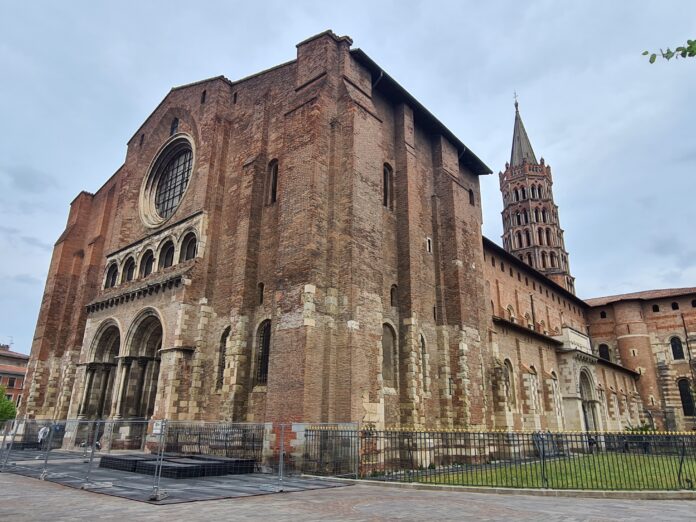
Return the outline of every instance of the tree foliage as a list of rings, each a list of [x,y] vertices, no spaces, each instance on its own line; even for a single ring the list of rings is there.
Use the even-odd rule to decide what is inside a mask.
[[[660,49],[659,53],[665,60],[670,60],[673,58],[679,58],[696,57],[696,40],[687,40],[687,44],[680,46],[673,50],[669,48],[665,50]],[[646,50],[642,53],[645,57],[649,55],[649,60],[651,64],[657,60],[658,53],[652,53]]]
[[[13,402],[5,397],[5,388],[2,386],[0,386],[0,422],[12,419],[14,419],[16,415],[16,408]]]

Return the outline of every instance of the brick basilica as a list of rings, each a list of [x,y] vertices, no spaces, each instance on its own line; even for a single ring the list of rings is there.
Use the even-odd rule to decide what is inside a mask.
[[[390,427],[618,430],[646,423],[669,430],[695,427],[690,343],[696,342],[696,288],[660,290],[586,300],[576,297],[549,165],[536,157],[515,104],[512,153],[499,179],[504,202],[502,247],[481,235],[482,212],[478,178],[492,172],[472,151],[349,39],[327,31],[297,44],[297,59],[235,82],[220,76],[173,89],[129,140],[124,164],[94,193],[81,192],[71,204],[67,226],[55,245],[33,344],[20,415],[35,418],[96,418],[260,421],[361,422]]]

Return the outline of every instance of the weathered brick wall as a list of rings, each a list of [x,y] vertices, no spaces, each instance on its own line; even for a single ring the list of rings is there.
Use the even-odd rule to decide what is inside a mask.
[[[559,409],[577,400],[577,364],[560,360],[555,351],[559,343],[548,337],[566,326],[585,332],[585,305],[482,240],[479,183],[457,146],[424,119],[408,99],[380,89],[378,79],[349,50],[351,40],[325,33],[298,45],[296,60],[234,83],[220,77],[173,89],[129,141],[124,166],[94,195],[83,193],[73,202],[66,231],[56,245],[38,323],[25,391],[26,415],[41,417],[90,415],[78,407],[85,396],[99,403],[101,394],[90,387],[103,382],[110,367],[109,415],[133,414],[132,398],[153,388],[138,384],[141,375],[153,371],[156,394],[153,417],[196,420],[369,422],[376,425],[441,427],[490,426],[561,428],[566,422]],[[194,165],[188,188],[172,219],[150,228],[141,217],[143,186],[170,133],[173,118],[193,145]],[[123,266],[130,255],[139,261],[149,248],[156,252],[170,238],[176,245],[175,265],[104,291],[107,262]],[[161,323],[161,344],[156,361],[147,361],[136,345],[145,316]],[[392,386],[385,386],[382,364],[382,324],[392,325],[397,337],[396,373]],[[630,385],[618,369],[592,367],[598,388],[630,396]],[[118,356],[106,364],[94,356],[107,325],[115,325],[120,335]],[[257,382],[260,344],[259,326],[271,320],[271,340],[267,383]],[[198,236],[196,259],[178,263],[182,239],[191,230]],[[513,363],[514,405],[508,404],[500,364],[507,358]],[[383,165],[393,170],[393,202],[383,205]],[[269,165],[278,163],[277,201],[270,201]],[[536,332],[525,332],[526,315],[534,316]],[[493,316],[517,321],[508,329]]]
[[[652,414],[657,426],[673,429],[691,429],[694,425],[693,418],[684,418],[677,382],[681,377],[693,381],[693,374],[689,365],[690,357],[689,348],[693,348],[696,329],[696,309],[693,305],[694,293],[680,296],[657,299],[626,300],[593,307],[588,313],[589,329],[596,347],[603,343],[609,347],[611,356],[621,361],[623,365],[640,373],[637,385],[644,407]],[[674,359],[670,343],[674,336],[681,340],[684,352],[684,359]],[[677,303],[677,310],[672,310],[672,303]],[[653,306],[658,306],[658,311],[653,311]],[[600,317],[603,312],[607,317]]]

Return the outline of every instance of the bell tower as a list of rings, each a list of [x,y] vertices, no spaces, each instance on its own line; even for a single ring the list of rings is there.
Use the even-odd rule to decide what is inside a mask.
[[[574,279],[570,274],[568,256],[564,243],[564,233],[559,223],[558,208],[554,202],[552,189],[553,181],[550,167],[546,165],[543,157],[537,161],[519,112],[518,103],[515,99],[515,118],[510,162],[505,164],[505,171],[499,173],[500,188],[503,196],[504,208],[502,212],[503,226],[503,243],[505,250],[514,255],[569,291],[575,294]]]

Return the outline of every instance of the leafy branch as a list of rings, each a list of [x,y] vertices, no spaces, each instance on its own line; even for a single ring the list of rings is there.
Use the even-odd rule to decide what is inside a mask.
[[[669,48],[665,50],[660,49],[659,53],[664,59],[669,60],[673,58],[679,58],[696,57],[696,40],[687,40],[686,45],[680,46],[673,50]],[[648,61],[652,64],[656,61],[658,54],[656,53],[652,53],[646,50],[641,54],[644,56],[650,56]]]

